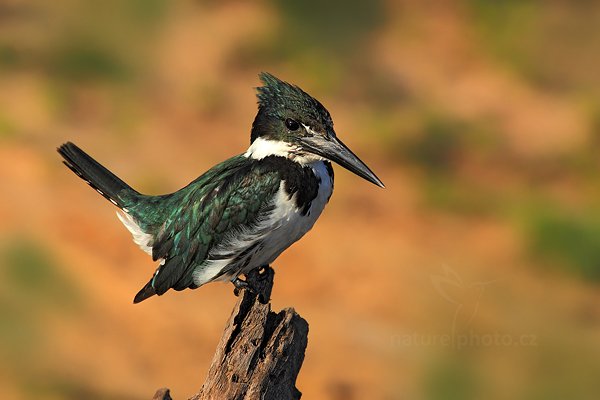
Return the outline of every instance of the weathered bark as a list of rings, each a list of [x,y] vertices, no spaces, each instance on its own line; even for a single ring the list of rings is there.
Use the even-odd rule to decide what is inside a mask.
[[[295,312],[293,308],[286,308],[278,313],[272,312],[269,300],[273,283],[274,271],[269,266],[261,272],[253,271],[246,276],[247,281],[256,293],[244,289],[242,298],[237,302],[229,319],[212,361],[207,378],[199,393],[189,400],[227,399],[244,400],[263,399],[267,400],[272,399],[283,400],[300,398],[302,393],[294,386],[304,358],[304,353],[307,345],[308,323]],[[171,397],[157,397],[161,400]],[[168,391],[164,395],[169,396]]]

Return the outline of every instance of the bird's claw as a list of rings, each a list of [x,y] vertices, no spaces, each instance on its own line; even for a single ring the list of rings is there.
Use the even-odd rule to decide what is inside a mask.
[[[242,289],[247,290],[252,293],[256,293],[256,291],[252,288],[250,284],[244,280],[243,280],[238,277],[236,277],[236,278],[232,280],[232,282],[234,286],[234,295],[238,298]]]
[[[266,299],[262,293],[261,293],[254,287],[245,280],[243,280],[237,277],[232,280],[234,287],[234,295],[238,298],[242,290],[246,290],[253,295],[257,296],[259,302],[263,304],[267,304],[269,299]]]
[[[236,277],[231,280],[234,286],[234,296],[239,297],[242,289],[257,297],[258,301],[263,304],[267,304],[269,302],[269,298],[271,291],[271,286],[265,288],[265,280],[273,277],[273,270],[267,265],[263,265],[250,271],[245,275],[246,279],[244,280],[239,277]]]

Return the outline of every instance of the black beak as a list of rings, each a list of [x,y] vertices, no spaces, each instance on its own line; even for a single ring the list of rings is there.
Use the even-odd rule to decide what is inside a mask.
[[[325,136],[319,135],[301,138],[302,146],[312,153],[318,155],[336,163],[357,175],[374,184],[382,188],[385,187],[382,181],[342,142],[334,135],[329,135]]]

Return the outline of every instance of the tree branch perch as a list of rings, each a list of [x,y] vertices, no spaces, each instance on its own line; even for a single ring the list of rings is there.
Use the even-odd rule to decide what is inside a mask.
[[[215,353],[205,383],[197,394],[189,400],[228,399],[242,400],[265,399],[289,400],[301,398],[301,393],[294,385],[302,364],[307,343],[308,323],[291,308],[287,308],[277,313],[272,312],[269,301],[273,284],[274,272],[272,268],[266,266],[262,271],[254,270],[246,275],[246,280],[253,291],[245,290],[233,309]],[[154,399],[163,400],[171,400],[168,389],[161,389],[155,395]]]

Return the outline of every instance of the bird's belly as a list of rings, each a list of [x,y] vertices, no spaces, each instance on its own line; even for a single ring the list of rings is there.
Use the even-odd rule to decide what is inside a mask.
[[[254,268],[262,266],[271,263],[286,249],[301,238],[312,228],[323,208],[319,210],[311,209],[311,214],[306,216],[298,215],[293,215],[278,222],[278,227],[271,231],[261,239],[259,247],[253,255],[249,264],[241,273],[245,273]]]
[[[223,246],[215,251],[194,273],[194,283],[199,286],[205,283],[216,280],[223,281],[230,280],[255,268],[271,263],[286,249],[303,236],[311,229],[323,210],[331,195],[333,187],[332,179],[326,171],[316,170],[321,181],[316,198],[312,200],[309,210],[305,213],[297,206],[294,195],[290,198],[282,181],[279,191],[274,201],[274,206],[273,210],[266,219],[249,231],[242,232],[232,238]]]

